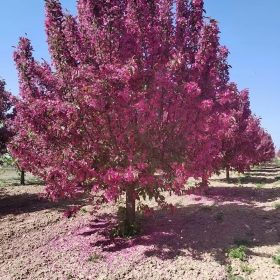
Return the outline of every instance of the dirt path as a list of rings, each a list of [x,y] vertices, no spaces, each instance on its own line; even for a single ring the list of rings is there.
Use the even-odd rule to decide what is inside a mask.
[[[43,186],[34,185],[22,186],[8,186],[0,188],[0,279],[109,279],[258,279],[280,279],[280,256],[280,182],[280,167],[271,166],[257,170],[252,170],[249,174],[241,176],[233,175],[230,183],[225,182],[223,174],[211,179],[211,187],[206,195],[174,196],[168,197],[168,201],[174,203],[178,208],[175,214],[166,213],[155,207],[155,216],[143,219],[142,224],[143,231],[139,237],[128,240],[118,238],[108,239],[105,234],[110,226],[109,220],[113,219],[118,206],[107,205],[94,215],[88,215],[93,206],[85,205],[76,218],[64,219],[61,215],[70,204],[66,201],[58,204],[38,199],[37,194],[43,191]]]

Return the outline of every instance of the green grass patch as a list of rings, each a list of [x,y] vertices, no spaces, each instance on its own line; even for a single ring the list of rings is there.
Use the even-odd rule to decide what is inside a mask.
[[[126,217],[126,208],[122,206],[120,206],[118,207],[117,218],[117,224],[112,227],[111,230],[111,234],[109,234],[113,237],[117,237],[128,238],[126,239],[132,238],[136,236],[140,233],[141,229],[141,225],[138,216],[137,219],[134,223],[130,224],[127,222]]]
[[[277,255],[272,257],[274,263],[278,265],[280,265],[280,255]]]
[[[275,203],[274,206],[275,209],[280,209],[280,203]]]
[[[20,186],[20,176],[16,174],[16,171],[10,172],[10,170],[8,171],[4,171],[3,174],[3,178],[0,178],[0,185],[1,187]],[[44,181],[39,178],[35,177],[30,174],[26,174],[25,177],[25,185],[43,185],[45,184]]]
[[[259,182],[261,183],[257,183],[256,186],[257,188],[261,188],[265,186],[265,183],[263,182]]]
[[[180,206],[184,205],[183,204],[182,200],[177,201],[174,205],[177,207]]]
[[[25,180],[26,184],[31,185],[44,185],[45,183],[42,179],[34,177],[35,178],[29,178]]]
[[[277,181],[273,183],[273,187],[277,187],[275,186],[280,185],[280,180],[277,180]]]
[[[249,266],[245,264],[241,264],[240,267],[242,271],[243,272],[244,272],[248,275],[252,274],[252,273],[256,270],[249,267]]]
[[[277,157],[276,156],[274,161],[277,166],[280,166],[280,159]]]
[[[274,263],[278,265],[280,265],[280,250],[279,248],[274,256],[272,256],[272,258]]]
[[[227,269],[228,277],[229,278],[224,279],[223,277],[223,280],[229,279],[227,280],[244,280],[244,278],[243,277],[238,275],[234,275],[234,271],[231,265],[229,265],[225,268]]]
[[[258,170],[261,169],[261,166],[257,165],[254,166],[250,169],[254,170]]]
[[[233,259],[241,259],[239,260],[244,261],[246,259],[246,255],[245,250],[246,252],[247,247],[243,245],[240,246],[236,248],[230,248],[228,251],[228,256]]]

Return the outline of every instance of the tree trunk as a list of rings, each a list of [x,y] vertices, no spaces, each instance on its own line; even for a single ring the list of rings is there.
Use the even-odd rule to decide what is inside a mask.
[[[135,221],[135,199],[134,197],[135,185],[133,184],[127,186],[126,197],[126,221],[128,224],[129,225],[133,224]]]
[[[229,167],[226,167],[226,180],[229,181],[230,180],[229,171]]]
[[[21,185],[25,185],[25,171],[21,169],[20,172],[20,183]]]
[[[200,184],[204,187],[207,186],[207,182],[208,184],[207,179],[203,178],[202,178],[202,184]]]

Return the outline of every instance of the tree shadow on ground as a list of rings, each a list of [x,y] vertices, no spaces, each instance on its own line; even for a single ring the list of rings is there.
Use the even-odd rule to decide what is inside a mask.
[[[3,216],[11,214],[16,215],[24,213],[30,213],[47,209],[55,209],[61,212],[66,211],[67,207],[71,206],[75,204],[80,204],[84,203],[83,200],[62,200],[58,202],[50,201],[46,199],[38,197],[38,193],[31,194],[29,193],[23,193],[10,195],[6,190],[6,188],[0,188],[0,216]]]
[[[256,254],[250,248],[260,246],[278,245],[280,240],[280,210],[272,207],[269,209],[259,206],[255,206],[252,202],[252,198],[256,201],[264,202],[276,200],[280,198],[280,189],[263,189],[257,190],[253,188],[237,188],[223,187],[225,188],[210,189],[208,197],[200,198],[208,203],[199,203],[200,196],[194,196],[196,203],[185,206],[179,207],[173,215],[156,209],[153,217],[146,218],[143,224],[143,233],[138,237],[130,240],[108,239],[94,243],[92,246],[102,247],[103,251],[114,252],[140,245],[147,247],[144,253],[147,257],[155,256],[161,259],[175,259],[181,256],[186,257],[191,257],[201,261],[206,253],[210,253],[214,260],[222,264],[228,264],[228,258],[226,254],[228,249],[241,244],[246,244],[248,248],[247,253],[248,256]]]
[[[251,183],[255,184],[258,183],[263,182],[268,184],[277,182],[280,178],[280,167],[267,167],[267,168],[252,170],[245,172],[244,175],[238,177],[234,176],[235,177],[230,177],[229,181],[225,178],[225,174],[223,178],[210,178],[210,181],[214,181],[226,183],[231,184],[237,184],[244,183],[242,184]]]
[[[248,171],[244,172],[245,175],[258,176],[266,176],[264,175],[271,176],[275,176],[279,174],[280,170],[276,170],[272,171],[272,170],[268,172],[263,170],[264,171],[260,170],[250,170],[252,171]]]
[[[274,201],[280,198],[280,188],[267,187],[263,188],[257,188],[251,187],[245,186],[247,187],[210,187],[208,191],[208,197],[213,199],[217,202],[240,202],[252,205],[253,202],[262,202],[260,203],[270,202]]]
[[[226,178],[210,179],[209,181],[217,182],[221,182],[229,184],[235,184],[233,185],[240,184],[246,184],[250,183],[254,184],[263,183],[268,184],[275,183],[279,180],[277,177],[271,178],[267,178],[267,177],[263,175],[262,177],[252,176],[239,177],[239,178],[234,177],[229,179],[229,181],[228,182]]]
[[[280,167],[272,167],[274,168],[270,167],[272,168],[268,168],[252,169],[248,172],[251,173],[255,173],[253,174],[258,173],[275,173],[280,172]]]

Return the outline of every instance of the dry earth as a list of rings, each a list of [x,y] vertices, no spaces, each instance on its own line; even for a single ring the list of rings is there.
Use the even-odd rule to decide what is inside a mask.
[[[212,178],[210,189],[206,195],[175,196],[168,197],[168,201],[173,203],[178,207],[174,214],[164,212],[155,206],[154,216],[142,219],[142,232],[139,237],[127,240],[119,238],[110,239],[106,235],[110,226],[110,221],[114,219],[117,209],[116,205],[106,205],[92,215],[88,213],[94,208],[83,201],[53,203],[38,198],[38,193],[42,192],[44,187],[32,177],[28,177],[27,186],[18,186],[15,176],[9,170],[0,175],[0,279],[107,279],[191,279],[280,279],[280,245],[280,168],[276,166],[267,166],[241,176],[233,173],[229,184],[224,179],[224,174]],[[61,216],[70,204],[82,203],[84,206],[77,216],[66,219]],[[244,259],[234,258],[234,254],[242,258],[241,244],[246,246]]]

